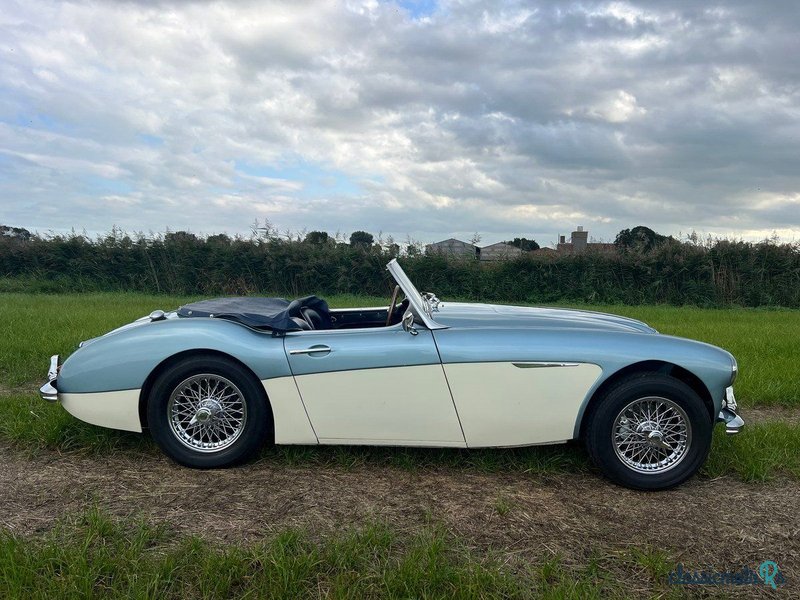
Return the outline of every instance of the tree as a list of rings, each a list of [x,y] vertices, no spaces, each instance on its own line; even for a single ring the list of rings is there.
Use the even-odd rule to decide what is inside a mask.
[[[350,246],[359,246],[365,248],[371,247],[374,241],[373,235],[367,232],[363,231],[356,231],[351,234],[349,240]]]
[[[538,243],[534,240],[525,238],[521,238],[517,237],[510,241],[503,242],[516,247],[525,252],[538,250],[540,247]]]
[[[217,234],[211,235],[206,238],[206,244],[214,246],[227,246],[231,245],[232,241],[228,235],[224,233]]]
[[[9,237],[18,240],[23,241],[27,241],[32,238],[32,234],[27,229],[18,227],[13,227],[4,225],[0,225],[0,236],[5,237]]]
[[[329,243],[332,240],[327,232],[319,231],[312,231],[305,235],[304,241],[310,244],[321,245]]]
[[[481,241],[482,237],[479,232],[475,232],[470,240],[470,244],[476,245]]]
[[[165,233],[164,238],[165,243],[193,243],[197,241],[197,236],[191,232],[183,231],[177,231],[175,232],[169,232]]]
[[[643,251],[649,251],[671,238],[659,234],[645,226],[637,226],[630,229],[624,229],[617,234],[614,244],[619,249],[635,249]]]

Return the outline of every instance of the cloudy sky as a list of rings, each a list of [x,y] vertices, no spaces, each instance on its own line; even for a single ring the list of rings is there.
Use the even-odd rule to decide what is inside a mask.
[[[643,2],[509,2],[460,0],[309,2],[51,2],[3,0],[0,16],[0,223],[40,230],[105,232],[115,225],[133,231],[247,232],[254,219],[267,219],[282,229],[352,232],[355,228],[423,241],[480,233],[485,244],[514,236],[534,237],[545,245],[582,224],[596,239],[611,240],[620,229],[644,223],[663,233],[697,231],[756,239],[775,233],[788,240],[800,238],[800,2],[670,0]]]

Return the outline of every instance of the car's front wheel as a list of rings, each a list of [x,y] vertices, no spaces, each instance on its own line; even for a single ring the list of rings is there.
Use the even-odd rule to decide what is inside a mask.
[[[229,466],[247,460],[262,446],[271,428],[270,413],[264,391],[257,379],[239,363],[217,356],[207,355],[189,357],[167,368],[155,381],[150,394],[147,407],[148,424],[153,437],[161,448],[170,458],[183,465],[196,468],[213,468]]]
[[[695,474],[705,461],[710,448],[713,424],[708,411],[699,395],[682,381],[659,373],[642,373],[624,379],[609,389],[597,400],[588,416],[585,438],[587,449],[595,464],[613,481],[634,489],[651,490],[665,489],[678,485]]]

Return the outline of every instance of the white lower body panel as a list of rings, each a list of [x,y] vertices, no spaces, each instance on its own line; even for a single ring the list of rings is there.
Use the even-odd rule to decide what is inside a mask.
[[[287,376],[262,381],[272,410],[276,444],[292,444],[315,445],[319,443],[317,437],[310,422],[293,377]]]
[[[90,424],[115,429],[137,432],[143,432],[139,415],[139,405],[140,389],[90,393],[59,393],[58,398],[64,409],[77,418]]]
[[[445,364],[444,368],[464,433],[468,447],[510,447],[562,442],[573,438],[578,412],[591,388],[603,372],[599,366],[588,363],[552,363],[548,366],[532,363],[519,367],[511,362]]]
[[[441,364],[369,369],[301,375],[296,377],[297,385],[315,432],[321,444],[354,444],[443,447],[465,447],[464,439]]]

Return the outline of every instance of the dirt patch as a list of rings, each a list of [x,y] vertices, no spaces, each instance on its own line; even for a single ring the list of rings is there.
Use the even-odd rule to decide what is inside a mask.
[[[196,471],[178,467],[163,457],[143,454],[102,458],[45,454],[34,457],[0,445],[4,459],[0,477],[0,525],[20,534],[48,530],[59,517],[78,512],[95,503],[115,516],[142,515],[185,532],[221,541],[252,541],[289,526],[300,526],[319,537],[348,526],[357,527],[370,519],[385,521],[400,529],[415,529],[431,521],[443,523],[480,553],[491,551],[510,559],[537,561],[549,554],[559,554],[567,564],[584,565],[592,552],[623,555],[631,547],[665,550],[687,565],[725,569],[757,564],[769,558],[778,562],[794,590],[800,571],[800,497],[794,480],[755,485],[729,479],[693,480],[674,491],[646,494],[623,489],[591,474],[535,477],[523,474],[482,474],[444,468],[411,471],[370,465],[354,468],[290,466],[270,457],[240,468],[216,471]]]
[[[28,395],[33,395],[34,393],[38,393],[38,388],[42,385],[40,382],[39,387],[29,383],[16,386],[9,386],[1,382],[0,383],[0,398],[6,397]]]
[[[746,423],[783,422],[792,425],[800,425],[800,410],[796,408],[774,407],[754,407],[750,408],[744,408],[740,411]]]

